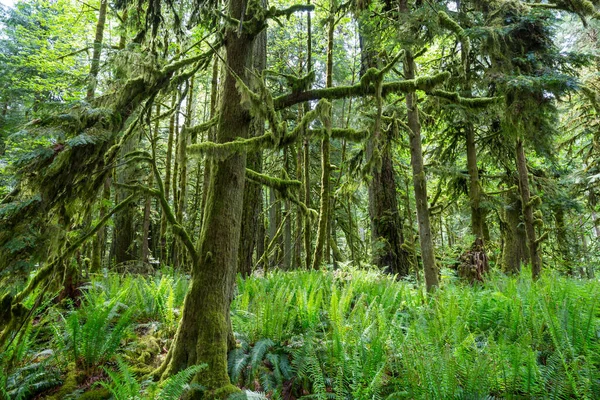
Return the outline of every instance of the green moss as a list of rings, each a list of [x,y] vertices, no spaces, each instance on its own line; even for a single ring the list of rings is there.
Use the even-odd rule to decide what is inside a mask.
[[[226,399],[231,395],[237,393],[239,393],[241,390],[235,386],[231,384],[224,386],[214,391],[211,396],[212,399]]]
[[[109,399],[111,398],[111,394],[107,389],[103,388],[97,388],[99,389],[94,389],[83,393],[82,395],[77,398],[80,400],[98,400]]]
[[[432,90],[429,94],[436,97],[443,98],[449,101],[463,106],[469,108],[482,108],[495,103],[499,101],[502,97],[492,97],[470,98],[461,97],[458,93],[437,89],[436,90]]]
[[[74,365],[71,365],[71,369],[67,373],[64,380],[62,385],[58,391],[54,394],[45,398],[48,400],[60,400],[77,390],[79,386],[82,379],[82,375],[75,369]]]

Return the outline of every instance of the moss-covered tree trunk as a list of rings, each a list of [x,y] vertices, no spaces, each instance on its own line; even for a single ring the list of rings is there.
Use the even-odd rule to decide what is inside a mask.
[[[484,215],[480,206],[481,200],[481,191],[477,161],[477,153],[475,141],[475,130],[472,124],[468,123],[465,130],[467,153],[467,163],[469,178],[469,200],[471,212],[471,231],[475,238],[484,241],[484,225],[483,221]]]
[[[99,272],[101,270],[106,246],[107,228],[103,226],[94,237],[92,245],[92,254],[90,272],[95,273]],[[110,201],[110,178],[108,175],[104,180],[102,194],[102,198],[99,213],[99,218],[102,219],[106,214],[108,210],[108,204]]]
[[[244,191],[244,206],[242,216],[241,232],[238,263],[238,270],[244,278],[252,274],[253,264],[253,255],[257,240],[259,228],[259,216],[262,210],[262,189],[260,185],[252,184],[246,184]],[[266,32],[264,30],[256,37],[253,48],[252,61],[252,66],[259,74],[266,68],[267,42]],[[262,151],[257,151],[248,154],[247,159],[247,167],[252,170],[258,172],[262,172]],[[264,134],[264,117],[254,116],[250,128],[249,136],[260,136]]]
[[[305,135],[303,142],[303,178],[304,182],[303,191],[303,200],[306,206],[310,209],[311,205],[310,168],[310,143],[309,138]],[[304,232],[303,236],[305,255],[305,263],[306,269],[310,269],[312,265],[312,228],[310,215],[306,214],[303,219],[304,223]],[[307,69],[306,71],[308,75],[312,70],[312,24],[311,15],[310,11],[307,15],[307,58],[306,63]],[[310,104],[306,101],[303,105],[303,110],[304,114],[308,113],[310,109]],[[311,4],[311,0],[307,0],[307,4]]]
[[[171,115],[169,122],[169,130],[167,142],[167,147],[165,173],[165,192],[164,194],[168,202],[170,197],[171,177],[171,169],[173,150],[175,126],[175,116]],[[169,255],[167,241],[167,220],[164,210],[161,218],[160,241],[160,258],[163,263],[168,262],[168,257]],[[172,108],[176,107],[176,95],[173,95],[171,102],[171,106]]]
[[[205,214],[198,248],[199,260],[193,267],[192,278],[184,303],[182,316],[165,373],[174,374],[190,365],[204,363],[208,366],[196,377],[208,392],[208,398],[223,399],[236,390],[230,383],[227,371],[228,331],[228,317],[237,266],[238,248],[240,236],[245,181],[246,153],[237,153],[223,160],[213,162],[207,196]],[[223,143],[247,137],[251,120],[249,111],[240,106],[240,96],[233,73],[244,79],[248,60],[253,44],[253,36],[228,26],[225,35],[227,71],[223,82],[217,136],[217,142]],[[240,20],[245,7],[243,0],[231,0],[229,4],[229,15]]]
[[[535,200],[540,198],[532,199],[530,191],[527,163],[522,139],[518,138],[515,146],[519,185],[521,197],[525,230],[527,237],[530,258],[532,269],[532,277],[534,280],[539,278],[541,271],[542,264],[537,236],[535,229],[534,208],[537,203]]]
[[[397,274],[401,277],[409,274],[410,265],[407,252],[401,247],[404,242],[402,218],[399,212],[396,189],[396,180],[391,150],[392,146],[391,139],[388,135],[383,134],[379,125],[370,137],[367,146],[367,158],[372,159],[376,150],[379,161],[373,163],[372,176],[368,185],[369,213],[372,238],[372,249],[373,263],[381,269],[386,269],[393,274]],[[371,45],[366,34],[362,33],[359,41],[361,48],[361,77],[370,68],[375,68],[376,64]],[[359,30],[363,31],[364,19],[359,17]]]
[[[114,228],[114,255],[116,264],[134,260],[137,258],[135,246],[135,239],[136,235],[135,228],[135,214],[136,202],[131,202],[120,212],[115,215]],[[122,170],[117,170],[117,182],[121,184],[130,184],[135,178],[136,170],[136,166],[134,162],[129,162],[123,166]],[[116,199],[115,204],[121,203],[124,199],[131,195],[131,190],[117,186],[115,193]],[[136,137],[127,140],[121,151],[121,158],[134,150],[136,146]]]
[[[426,286],[428,291],[432,291],[439,285],[432,236],[427,191],[427,185],[424,168],[422,151],[421,130],[416,92],[413,91],[406,94],[406,100],[410,141],[411,164],[413,175],[413,184],[415,195],[416,207],[419,230],[419,238]],[[406,79],[415,79],[415,63],[411,52],[407,49],[404,64],[404,71]]]
[[[571,255],[571,246],[570,246],[565,218],[565,210],[559,204],[555,206],[553,211],[555,223],[555,234],[557,246],[564,265],[571,275],[574,271],[573,259]]]
[[[520,197],[516,191],[510,190],[506,195],[506,203],[502,212],[502,217],[500,226],[501,230],[503,244],[502,249],[502,259],[501,264],[504,272],[510,274],[515,274],[520,272],[522,264],[527,262],[529,258],[529,252],[527,246],[527,238],[523,224],[522,217],[522,207]]]
[[[312,268],[316,269],[320,268],[324,255],[328,248],[330,203],[330,140],[329,133],[331,130],[331,114],[327,119],[330,126],[326,127],[327,134],[324,135],[321,144],[321,190],[319,214],[316,243],[312,263]],[[334,38],[336,7],[336,0],[331,0],[330,3],[329,17],[326,74],[326,87],[330,89],[333,85],[333,60]]]

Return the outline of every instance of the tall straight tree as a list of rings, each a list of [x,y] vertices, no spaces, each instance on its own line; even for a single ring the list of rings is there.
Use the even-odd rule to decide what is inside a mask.
[[[407,251],[402,248],[404,242],[403,225],[398,205],[395,174],[392,153],[392,137],[383,132],[380,123],[372,131],[367,143],[367,156],[372,162],[371,177],[368,184],[369,211],[372,239],[372,248],[373,262],[377,266],[401,277],[409,274],[410,264]],[[367,31],[368,19],[367,12],[363,9],[357,10],[359,33],[359,41],[361,49],[361,65],[360,72],[363,77],[370,68],[377,68],[375,45],[371,32]]]

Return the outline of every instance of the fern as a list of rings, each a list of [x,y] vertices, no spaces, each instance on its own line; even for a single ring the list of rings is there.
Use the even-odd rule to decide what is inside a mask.
[[[98,384],[107,389],[111,394],[115,400],[133,400],[137,399],[158,400],[179,400],[189,389],[202,390],[202,386],[195,384],[190,384],[190,379],[205,367],[205,365],[197,365],[191,366],[168,378],[162,383],[160,388],[157,388],[155,384],[151,384],[145,389],[136,379],[129,366],[119,357],[117,357],[117,363],[118,369],[115,371],[105,368],[104,369],[110,380],[109,382],[98,382]]]

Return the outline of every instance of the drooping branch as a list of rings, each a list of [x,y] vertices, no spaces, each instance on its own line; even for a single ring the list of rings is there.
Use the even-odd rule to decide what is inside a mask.
[[[122,210],[127,205],[138,196],[134,193],[115,206],[89,231],[74,242],[58,257],[40,269],[23,290],[14,296],[12,303],[15,304],[21,303],[25,298],[37,288],[40,283],[52,273],[56,265],[68,258],[70,256],[83,245],[86,241],[100,230],[112,217],[112,215]]]
[[[310,209],[304,203],[299,200],[294,192],[301,188],[302,182],[296,180],[282,179],[275,178],[264,174],[259,173],[250,169],[246,169],[246,178],[249,182],[265,186],[273,189],[280,193],[285,199],[288,199],[300,207],[300,209],[304,215],[316,216],[316,210]]]

